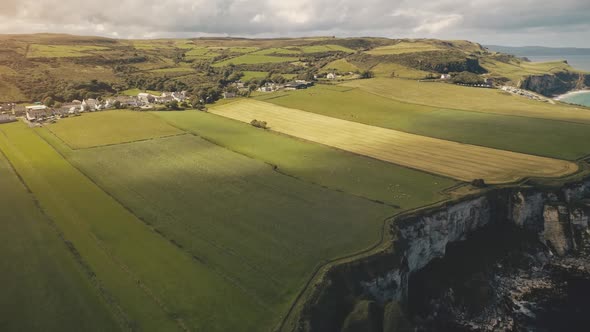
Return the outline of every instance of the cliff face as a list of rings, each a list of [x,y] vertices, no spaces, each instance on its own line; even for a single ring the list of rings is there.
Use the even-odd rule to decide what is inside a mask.
[[[404,249],[404,254],[402,258],[402,266],[398,269],[394,269],[376,278],[366,281],[360,281],[361,287],[381,303],[390,300],[405,300],[409,275],[425,266],[434,259],[444,256],[448,243],[464,240],[469,233],[485,226],[491,222],[493,214],[491,200],[487,197],[480,197],[475,199],[459,203],[425,216],[399,221],[399,233]]]
[[[572,90],[585,88],[590,86],[590,75],[588,74],[575,73],[571,72],[559,72],[561,73],[528,76],[520,82],[519,88],[526,89],[547,96],[552,96],[566,93]]]
[[[434,259],[444,256],[448,244],[463,240],[473,232],[493,223],[508,223],[519,227],[536,236],[553,254],[564,255],[577,249],[589,228],[590,210],[590,180],[556,190],[518,189],[500,189],[479,197],[472,198],[432,211],[396,220],[391,227],[397,238],[389,250],[363,260],[336,267],[330,272],[323,288],[306,306],[303,313],[299,331],[340,331],[344,320],[358,298],[368,298],[382,304],[392,300],[402,302],[408,299],[408,281],[411,275],[424,267]]]

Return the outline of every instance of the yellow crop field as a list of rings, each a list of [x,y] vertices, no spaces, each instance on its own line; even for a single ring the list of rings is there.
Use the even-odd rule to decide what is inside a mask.
[[[270,129],[281,133],[396,164],[465,181],[481,178],[490,183],[507,183],[517,181],[526,177],[557,177],[574,173],[578,168],[577,164],[561,160],[530,155],[437,139],[338,119],[253,100],[244,100],[210,109],[212,113],[248,123],[255,119],[267,122]]]

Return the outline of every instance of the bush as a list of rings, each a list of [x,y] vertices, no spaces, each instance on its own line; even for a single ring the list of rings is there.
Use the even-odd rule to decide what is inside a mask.
[[[250,124],[253,126],[259,128],[266,129],[268,128],[267,123],[266,121],[260,121],[255,119],[250,122]]]

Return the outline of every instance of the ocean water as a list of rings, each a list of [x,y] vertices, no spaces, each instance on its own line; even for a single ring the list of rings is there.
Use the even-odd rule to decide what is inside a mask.
[[[582,93],[574,94],[562,98],[561,100],[568,103],[583,105],[588,106],[590,107],[590,91]]]
[[[576,69],[590,72],[590,55],[571,55],[563,54],[565,55],[554,56],[556,55],[546,56],[524,56],[532,61],[537,62],[543,62],[559,60],[567,60],[570,65]]]
[[[584,71],[590,72],[590,55],[569,55],[566,54],[558,56],[553,55],[549,56],[526,56],[529,60],[536,62],[543,62],[559,60],[567,60],[570,65],[576,69]],[[590,107],[590,91],[586,93],[573,94],[569,96],[562,98],[562,101],[570,103],[588,106]]]

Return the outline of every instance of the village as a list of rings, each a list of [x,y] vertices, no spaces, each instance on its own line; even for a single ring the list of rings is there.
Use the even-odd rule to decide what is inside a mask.
[[[74,116],[79,116],[84,113],[118,109],[126,109],[138,111],[154,111],[177,110],[193,108],[204,109],[200,106],[213,101],[203,100],[193,101],[187,91],[178,92],[164,92],[159,95],[153,93],[141,92],[134,96],[125,95],[109,96],[102,98],[92,98],[48,105],[38,101],[31,105],[8,103],[0,104],[0,124],[14,122],[20,117],[31,125],[47,122],[54,122],[59,119]],[[258,92],[273,92],[281,90],[288,91],[303,89],[313,86],[313,82],[302,80],[296,80],[281,84],[268,82],[257,89]],[[231,88],[221,94],[220,98],[229,99],[247,95],[249,90],[245,83],[239,81],[231,84]]]

